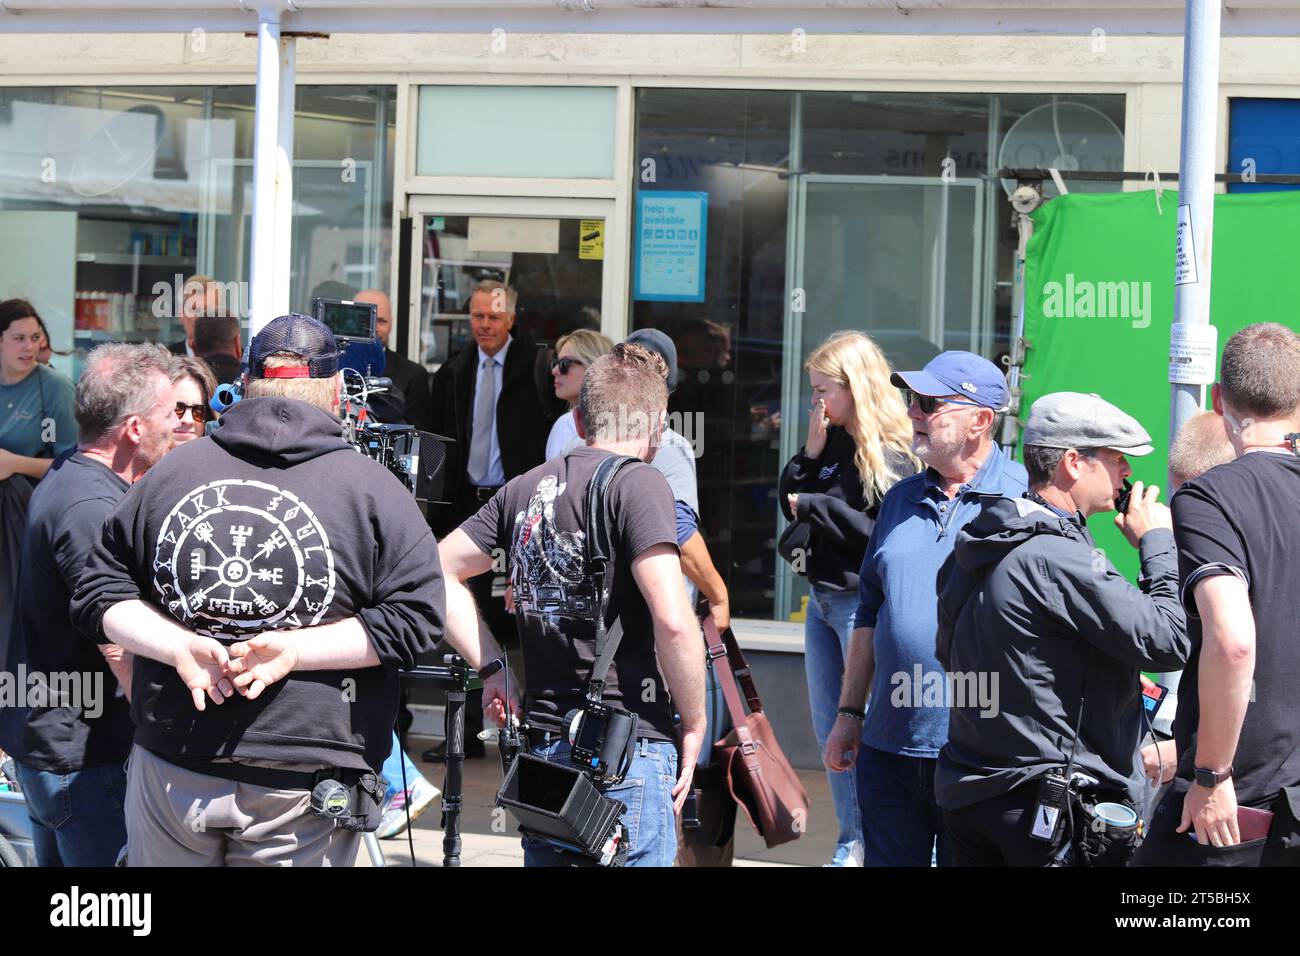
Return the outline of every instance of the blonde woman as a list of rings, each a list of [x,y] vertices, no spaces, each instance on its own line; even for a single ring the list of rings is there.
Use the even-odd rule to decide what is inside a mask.
[[[805,629],[805,665],[815,734],[823,749],[836,719],[844,665],[858,602],[858,576],[882,497],[896,481],[918,471],[919,463],[910,450],[912,430],[900,392],[890,382],[890,368],[879,347],[865,334],[848,331],[835,333],[811,353],[806,363],[813,393],[806,444],[785,467],[779,482],[779,504],[792,526],[782,538],[782,555],[809,580],[810,592]],[[854,773],[826,771],[840,829],[831,866],[862,865],[863,854],[860,817]]]
[[[587,368],[600,357],[612,351],[613,343],[609,338],[591,329],[580,329],[558,339],[556,349],[556,357],[552,362],[555,396],[570,403],[570,410],[557,419],[549,434],[545,455],[547,460],[562,454],[569,444],[578,437],[572,409],[576,405]]]

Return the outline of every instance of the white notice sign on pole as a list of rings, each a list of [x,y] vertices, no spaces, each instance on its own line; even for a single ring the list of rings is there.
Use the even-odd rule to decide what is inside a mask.
[[[1168,380],[1174,384],[1201,385],[1212,384],[1215,380],[1215,369],[1217,354],[1217,327],[1212,325],[1173,324],[1171,328],[1171,339]]]
[[[1175,285],[1196,284],[1198,280],[1196,259],[1192,229],[1190,204],[1181,204],[1178,209],[1176,249]]]

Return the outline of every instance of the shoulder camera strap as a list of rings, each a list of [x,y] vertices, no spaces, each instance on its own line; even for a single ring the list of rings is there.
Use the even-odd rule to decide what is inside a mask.
[[[608,456],[599,464],[587,488],[584,504],[584,548],[587,573],[594,581],[597,598],[594,614],[595,634],[595,663],[589,677],[589,695],[599,699],[603,696],[605,680],[622,637],[621,620],[616,620],[608,630],[605,624],[605,614],[609,596],[609,589],[606,574],[612,550],[607,492],[618,472],[625,466],[639,460],[629,456]]]

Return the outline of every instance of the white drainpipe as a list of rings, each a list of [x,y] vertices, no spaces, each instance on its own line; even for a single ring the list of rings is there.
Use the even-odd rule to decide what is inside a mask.
[[[250,278],[251,289],[250,338],[274,317],[289,312],[289,272],[292,217],[292,172],[295,52],[293,38],[280,40],[280,20],[284,2],[269,2],[259,6],[258,40],[253,171],[253,203]]]

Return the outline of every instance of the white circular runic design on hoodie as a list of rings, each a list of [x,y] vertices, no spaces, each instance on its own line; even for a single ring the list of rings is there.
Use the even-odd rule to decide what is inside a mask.
[[[227,479],[204,484],[191,491],[166,515],[155,542],[154,579],[155,591],[172,616],[192,628],[231,633],[311,626],[319,623],[331,605],[335,589],[335,563],[326,532],[312,510],[293,493],[261,481]]]

